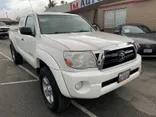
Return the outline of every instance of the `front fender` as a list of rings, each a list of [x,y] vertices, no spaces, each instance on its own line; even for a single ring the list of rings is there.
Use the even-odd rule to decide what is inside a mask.
[[[59,66],[53,57],[48,53],[43,50],[39,49],[35,52],[37,53],[36,56],[37,57],[36,62],[37,67],[35,68],[39,68],[39,63],[38,61],[39,59],[43,61],[50,69],[53,74],[54,77],[56,82],[57,82],[58,88],[59,86],[60,91],[62,94],[63,95],[67,97],[71,97],[66,86],[64,79],[62,75],[62,73]]]
[[[38,59],[42,60],[45,64],[46,63],[47,66],[49,66],[49,68],[57,70],[60,70],[60,67],[59,66],[52,56],[48,53],[41,49],[37,49],[36,54],[37,52],[36,57],[37,58],[36,61],[37,69],[39,66]]]

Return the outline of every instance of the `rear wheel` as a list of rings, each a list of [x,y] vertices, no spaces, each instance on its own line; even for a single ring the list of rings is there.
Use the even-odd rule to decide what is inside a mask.
[[[23,63],[23,59],[21,55],[16,51],[13,45],[14,44],[10,44],[10,48],[13,61],[16,65],[22,64]]]
[[[42,93],[46,104],[50,110],[52,110],[54,112],[61,112],[68,108],[70,104],[70,99],[62,95],[60,91],[53,75],[50,69],[46,67],[42,67],[44,68],[41,68],[40,73],[41,86]]]

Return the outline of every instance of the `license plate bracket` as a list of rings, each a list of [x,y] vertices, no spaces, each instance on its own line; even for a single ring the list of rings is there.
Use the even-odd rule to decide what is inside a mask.
[[[146,53],[152,53],[154,51],[151,49],[144,49],[143,52]]]
[[[120,83],[126,80],[130,77],[130,71],[132,70],[128,70],[126,71],[125,71],[119,74],[118,83]]]

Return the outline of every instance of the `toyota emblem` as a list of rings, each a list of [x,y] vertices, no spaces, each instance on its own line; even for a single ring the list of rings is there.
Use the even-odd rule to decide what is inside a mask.
[[[124,51],[120,51],[118,54],[119,59],[120,63],[122,61],[124,61],[125,57],[125,52]]]
[[[151,46],[149,44],[144,47],[149,48],[151,47]]]

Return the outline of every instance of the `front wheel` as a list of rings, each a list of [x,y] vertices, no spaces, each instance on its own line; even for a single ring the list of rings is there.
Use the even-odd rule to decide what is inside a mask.
[[[66,97],[62,95],[60,91],[53,75],[50,69],[46,67],[42,67],[44,68],[41,68],[40,73],[41,86],[42,93],[46,104],[50,110],[52,110],[54,112],[61,112],[68,108],[70,104],[70,99],[69,99]]]
[[[16,51],[13,45],[14,44],[10,44],[10,48],[13,61],[16,65],[22,64],[23,63],[23,59],[21,55]]]

